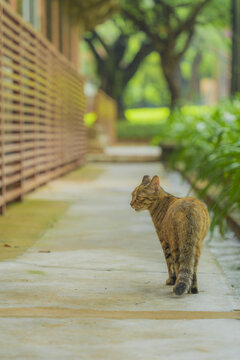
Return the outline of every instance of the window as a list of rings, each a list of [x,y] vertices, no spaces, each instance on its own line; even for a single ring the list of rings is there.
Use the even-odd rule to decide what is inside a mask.
[[[30,23],[38,30],[40,29],[40,20],[38,11],[39,3],[38,5],[39,0],[22,0],[22,15],[24,19]]]

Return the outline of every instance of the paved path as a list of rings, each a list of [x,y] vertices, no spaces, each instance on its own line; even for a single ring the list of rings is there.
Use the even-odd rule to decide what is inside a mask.
[[[207,248],[204,248],[199,267],[199,281],[200,293],[196,295],[187,295],[180,298],[173,296],[170,287],[165,286],[167,272],[159,244],[148,212],[136,213],[129,206],[131,192],[144,174],[160,174],[162,186],[177,195],[185,195],[188,190],[176,174],[167,175],[158,163],[138,164],[97,164],[100,176],[95,180],[88,183],[60,179],[35,192],[31,197],[51,199],[55,201],[66,200],[70,202],[69,209],[56,225],[45,234],[32,248],[14,261],[0,263],[0,328],[0,359],[43,359],[150,360],[227,359],[236,360],[240,358],[240,322],[235,318],[239,318],[239,303],[220,268]]]
[[[157,161],[159,162],[161,154],[161,148],[156,146],[142,145],[128,145],[124,144],[122,145],[118,145],[110,146],[106,147],[104,153],[96,153],[88,154],[88,160],[96,162],[121,162],[125,163],[134,162],[134,163],[141,162],[152,162]]]

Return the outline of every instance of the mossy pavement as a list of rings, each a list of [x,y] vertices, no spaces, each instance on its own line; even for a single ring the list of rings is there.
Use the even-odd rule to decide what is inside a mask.
[[[7,208],[5,215],[0,217],[0,261],[12,259],[23,253],[39,239],[43,236],[46,231],[51,228],[67,209],[71,203],[71,201],[56,201],[33,199],[27,197],[22,202],[10,204]],[[78,182],[90,182],[95,180],[104,170],[91,166],[84,166],[71,172],[63,177],[64,180]]]

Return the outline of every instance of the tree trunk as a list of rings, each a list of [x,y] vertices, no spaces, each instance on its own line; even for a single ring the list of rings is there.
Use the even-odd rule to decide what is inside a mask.
[[[238,92],[240,92],[240,71],[239,67],[240,57],[240,7],[240,0],[232,0],[232,62],[231,93],[233,95]]]
[[[116,98],[117,104],[117,120],[121,120],[120,121],[125,119],[125,108],[124,106],[122,97],[117,99]]]
[[[188,90],[186,96],[187,100],[190,101],[195,101],[193,102],[199,101],[200,97],[200,81],[199,66],[201,62],[202,58],[202,54],[199,52],[198,51],[193,61],[192,68],[192,76],[188,84]]]
[[[117,83],[114,78],[111,77],[111,74],[108,74],[108,78],[106,74],[105,81],[102,81],[102,84],[101,89],[109,96],[114,99],[117,103],[117,120],[121,120],[125,119],[124,108],[123,98],[122,94],[124,93],[125,86],[123,86],[119,88],[119,82],[122,79],[117,79],[119,80]]]
[[[170,95],[170,108],[171,110],[178,106],[178,104],[180,96],[180,92],[178,80],[177,71],[177,64],[171,64],[170,62],[164,61],[162,58],[162,67],[163,73],[169,89]]]

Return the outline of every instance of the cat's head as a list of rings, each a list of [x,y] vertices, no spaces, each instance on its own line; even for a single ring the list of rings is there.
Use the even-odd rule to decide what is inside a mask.
[[[158,176],[154,176],[151,180],[150,176],[146,175],[145,175],[142,180],[141,184],[135,188],[133,192],[132,193],[132,200],[130,204],[132,208],[136,210],[137,211],[146,210],[150,208],[152,204],[156,199],[159,193],[160,187],[159,179]]]

